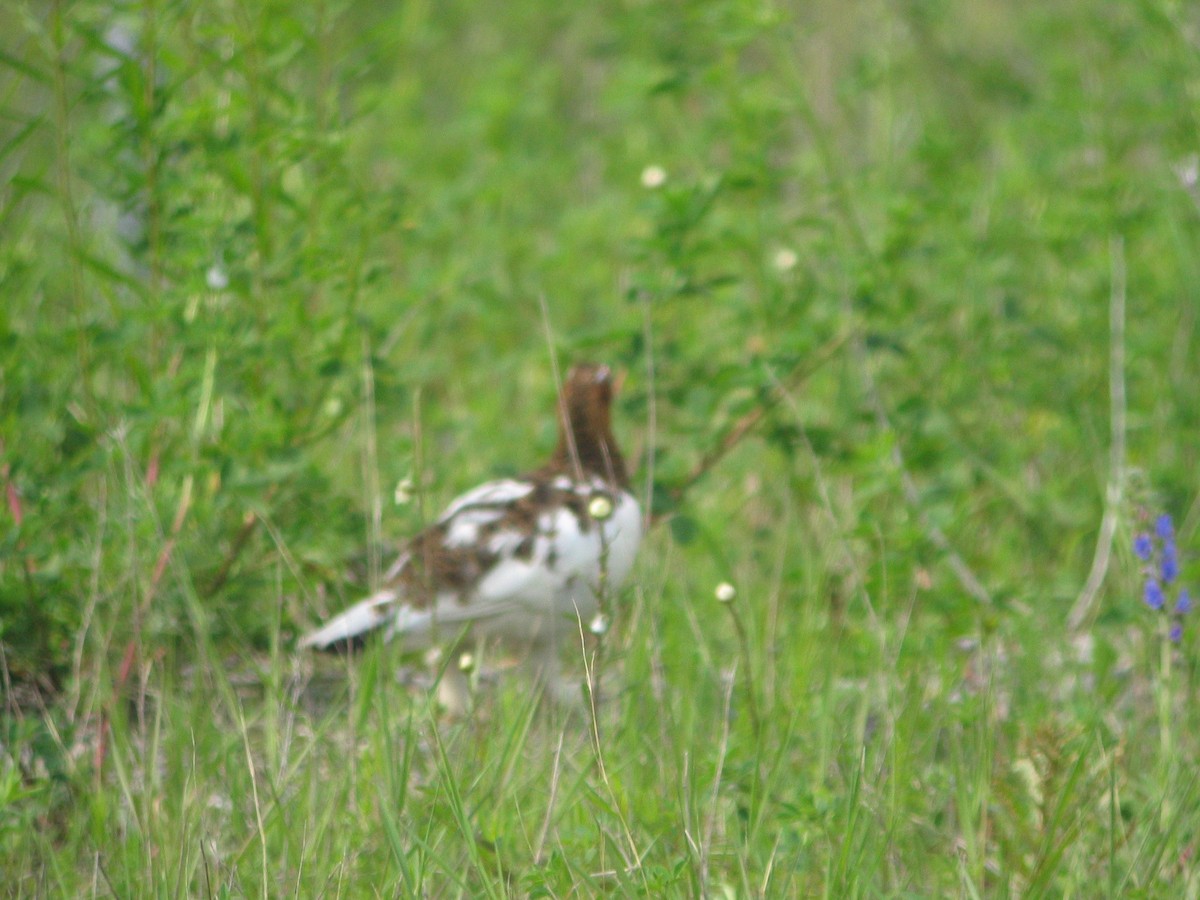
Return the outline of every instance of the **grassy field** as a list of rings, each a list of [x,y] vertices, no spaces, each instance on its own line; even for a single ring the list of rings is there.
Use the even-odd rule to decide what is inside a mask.
[[[1200,517],[1200,15],[1168,0],[902,2],[442,3],[18,0],[0,6],[0,799],[0,893],[14,897],[543,896],[1200,897],[1199,630],[1175,604],[1200,571],[1192,559]],[[434,670],[377,645],[350,662],[296,652],[297,633],[362,594],[398,542],[463,488],[538,464],[554,443],[552,361],[604,360],[629,374],[615,417],[639,486],[659,516],[602,643],[603,704],[595,717],[545,709],[486,659],[474,717],[442,720],[423,690]],[[1159,612],[1144,602],[1144,566],[1132,544],[1171,514],[1181,567]],[[570,660],[579,678],[598,646],[582,642]]]

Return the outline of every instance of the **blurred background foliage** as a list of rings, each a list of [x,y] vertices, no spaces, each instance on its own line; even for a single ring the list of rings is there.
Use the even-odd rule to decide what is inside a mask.
[[[536,463],[553,443],[553,384],[545,317],[561,360],[602,358],[629,371],[618,426],[672,521],[690,584],[775,564],[775,535],[788,528],[801,548],[780,563],[794,603],[827,605],[860,589],[849,582],[806,583],[805,562],[849,554],[878,605],[921,591],[917,616],[939,632],[1059,627],[1089,567],[1108,473],[1108,317],[1115,265],[1128,272],[1128,454],[1151,503],[1177,512],[1185,544],[1196,528],[1198,201],[1200,59],[1195,9],[1171,2],[773,3],[544,3],[124,2],[7,3],[0,13],[0,456],[6,502],[0,524],[0,635],[10,673],[61,681],[81,660],[119,656],[127,643],[186,657],[196,640],[256,649],[353,597],[387,548],[461,488]],[[679,499],[687,475],[741,417],[775,397],[759,429]],[[939,526],[995,599],[984,616],[928,537]],[[415,476],[418,502],[394,505],[393,485]],[[894,446],[918,489],[916,505],[904,498]]]
[[[1148,613],[1130,539],[1161,511],[1175,515],[1183,587],[1196,585],[1200,267],[1200,10],[1173,0],[999,0],[464,2],[10,0],[0,6],[0,865],[21,893],[206,894],[310,894],[357,882],[387,893],[726,895],[1098,896],[1195,896],[1196,629],[1186,617],[1178,647],[1164,638],[1171,611]],[[482,716],[456,727],[434,724],[385,650],[337,670],[323,708],[311,658],[293,652],[294,634],[361,594],[399,541],[465,487],[536,465],[554,444],[554,361],[605,360],[628,373],[616,427],[659,516],[604,646],[616,690],[595,742],[573,726],[548,737],[518,687],[482,692]],[[1098,602],[1078,632],[1066,626],[1093,561],[1112,468],[1112,376],[1126,384],[1124,496]],[[1125,300],[1124,369],[1109,366],[1113,299]]]

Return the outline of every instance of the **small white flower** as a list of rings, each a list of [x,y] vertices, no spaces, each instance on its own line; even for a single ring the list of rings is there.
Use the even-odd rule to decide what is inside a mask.
[[[725,582],[721,582],[716,588],[714,593],[717,600],[722,603],[730,603],[736,598],[736,589],[731,583]]]
[[[793,250],[789,248],[780,248],[775,253],[772,259],[772,263],[775,269],[780,272],[788,272],[795,268],[799,260],[797,253]]]
[[[601,521],[605,520],[611,516],[613,511],[613,506],[611,500],[606,496],[602,494],[598,494],[592,498],[589,503],[588,510],[589,514],[593,519]]]
[[[458,662],[458,667],[461,672],[468,674],[474,671],[476,663],[474,655],[469,652],[465,652],[460,655]]]
[[[205,277],[206,283],[209,289],[213,291],[221,291],[227,288],[229,284],[229,276],[223,267],[218,264],[213,264],[207,271]]]
[[[641,174],[641,182],[642,186],[648,189],[655,189],[660,187],[665,183],[667,176],[667,172],[662,166],[656,165],[651,165],[644,168]]]
[[[413,482],[411,476],[406,476],[397,483],[394,492],[394,503],[398,506],[405,505],[410,502],[412,498]]]
[[[604,635],[607,631],[609,627],[609,618],[602,613],[597,613],[590,623],[589,628],[592,634],[599,636]]]
[[[1183,186],[1188,189],[1194,188],[1200,180],[1200,155],[1192,154],[1176,165],[1175,170],[1178,177]]]

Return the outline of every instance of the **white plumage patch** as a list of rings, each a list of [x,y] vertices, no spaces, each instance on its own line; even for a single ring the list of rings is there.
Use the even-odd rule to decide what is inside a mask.
[[[314,647],[324,648],[349,640],[387,624],[393,615],[396,593],[391,590],[383,590],[355,604],[318,629],[305,636],[299,643],[300,648]]]
[[[500,520],[504,515],[504,510],[493,507],[476,508],[471,506],[465,506],[455,515],[447,519],[443,517],[441,521],[449,525],[445,540],[446,547],[463,547],[476,543],[479,539],[481,528]]]
[[[502,557],[513,555],[523,544],[527,536],[516,530],[502,530],[494,533],[487,539],[486,546],[488,552]]]
[[[535,488],[531,482],[512,479],[503,479],[485,483],[455,498],[438,519],[439,523],[447,522],[468,507],[492,507],[513,503],[529,495]]]
[[[466,590],[438,590],[429,605],[416,609],[396,588],[386,589],[351,607],[302,640],[301,646],[329,647],[385,625],[387,636],[400,639],[410,650],[469,630],[478,636],[497,636],[513,642],[537,643],[578,628],[579,619],[589,620],[597,611],[599,590],[615,591],[631,570],[642,534],[641,507],[627,491],[616,492],[599,477],[578,481],[559,475],[550,482],[556,498],[565,493],[581,499],[575,503],[553,502],[532,516],[514,516],[515,506],[535,494],[534,482],[509,479],[487,483],[456,498],[436,522],[443,535],[442,544],[447,550],[480,553],[489,563]],[[612,499],[612,512],[601,522],[586,513],[589,499],[599,495]],[[389,581],[397,580],[412,561],[411,552],[402,555],[386,574]]]
[[[631,569],[641,537],[641,510],[633,497],[623,492],[618,498],[612,515],[604,522],[582,521],[577,513],[560,504],[539,514],[532,536],[510,531],[496,532],[492,548],[501,556],[480,581],[466,604],[472,618],[481,620],[476,630],[486,634],[500,634],[512,640],[535,640],[566,628],[575,630],[578,617],[588,618],[596,612],[601,582],[611,592],[619,587]],[[607,488],[601,481],[572,484],[577,494],[587,496]],[[516,555],[515,550],[531,536],[534,544],[527,558]],[[459,610],[441,610],[437,612],[457,617]]]

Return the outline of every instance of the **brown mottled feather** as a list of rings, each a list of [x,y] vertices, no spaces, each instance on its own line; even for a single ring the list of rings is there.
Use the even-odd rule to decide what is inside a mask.
[[[589,475],[598,476],[618,490],[629,486],[625,464],[611,429],[612,378],[606,366],[580,365],[572,369],[563,388],[559,406],[559,438],[549,463],[517,480],[532,483],[533,491],[518,500],[491,504],[484,502],[470,505],[472,509],[495,508],[503,513],[497,520],[479,526],[479,539],[469,546],[448,546],[446,540],[454,519],[432,525],[409,540],[403,550],[410,558],[386,586],[400,588],[407,603],[415,609],[427,609],[442,591],[457,594],[459,603],[470,603],[473,588],[500,557],[488,549],[487,538],[502,531],[528,535],[514,555],[525,559],[532,555],[534,534],[539,516],[547,509],[563,505],[575,515],[586,534],[595,522],[588,509],[592,497],[554,483],[561,475],[575,480]]]

